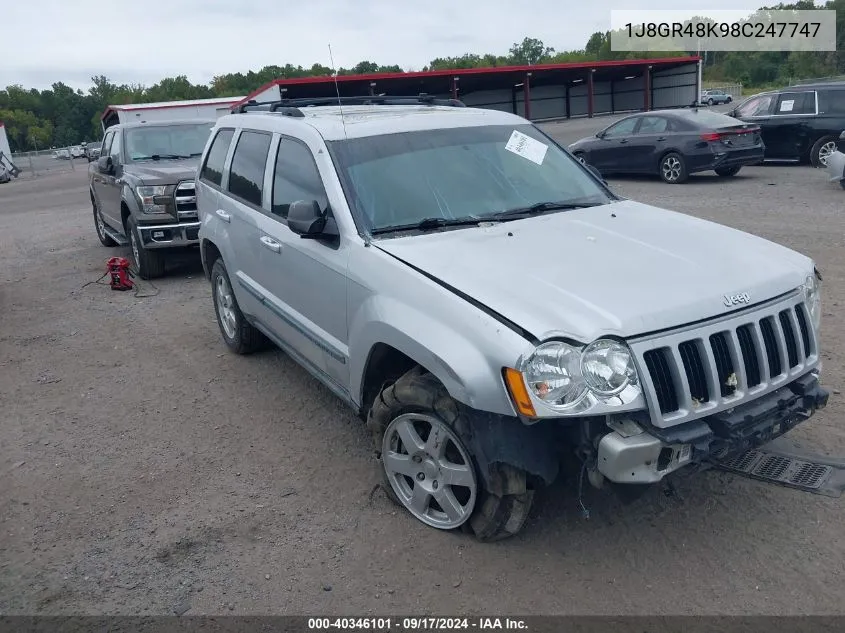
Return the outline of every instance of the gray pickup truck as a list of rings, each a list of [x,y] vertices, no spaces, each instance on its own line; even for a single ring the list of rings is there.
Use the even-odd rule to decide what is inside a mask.
[[[198,223],[194,181],[197,165],[214,123],[209,120],[182,120],[178,121],[129,123],[112,126],[105,133],[99,158],[89,164],[89,188],[97,234],[103,246],[131,245],[132,257],[139,276],[144,280],[161,276],[165,268],[165,253],[171,249],[198,245]]]

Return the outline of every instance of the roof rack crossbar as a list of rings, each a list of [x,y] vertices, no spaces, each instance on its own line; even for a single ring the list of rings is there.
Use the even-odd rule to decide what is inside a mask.
[[[300,108],[321,106],[344,105],[426,105],[437,106],[466,107],[462,101],[455,99],[443,99],[422,93],[417,96],[391,96],[387,95],[369,96],[327,97],[301,98],[287,98],[273,101],[259,102],[251,100],[236,107],[234,111],[238,113],[244,113],[250,111],[261,111],[278,112],[290,116],[299,117],[304,116]]]

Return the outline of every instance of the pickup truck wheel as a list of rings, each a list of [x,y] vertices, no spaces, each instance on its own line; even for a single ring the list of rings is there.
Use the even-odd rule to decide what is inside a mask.
[[[96,231],[99,239],[103,246],[112,247],[116,246],[117,244],[113,239],[106,234],[105,229],[105,224],[96,199],[91,195],[94,219]]]
[[[211,273],[212,293],[216,318],[224,341],[231,350],[238,354],[248,354],[266,346],[266,338],[245,319],[238,305],[222,257],[214,261]]]
[[[369,412],[367,422],[380,457],[385,490],[389,497],[427,525],[446,530],[461,528],[473,532],[478,540],[489,541],[502,539],[518,533],[528,516],[533,499],[533,491],[527,489],[525,472],[504,464],[491,464],[490,480],[495,481],[499,494],[487,488],[483,480],[478,476],[476,463],[467,447],[472,425],[470,420],[435,377],[418,366],[381,391]]]
[[[144,248],[136,222],[131,215],[127,220],[127,226],[133,258],[138,274],[141,278],[145,280],[163,276],[165,268],[165,262],[163,254]]]

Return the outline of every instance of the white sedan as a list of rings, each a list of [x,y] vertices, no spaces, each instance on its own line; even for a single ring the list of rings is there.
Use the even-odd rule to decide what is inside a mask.
[[[837,150],[831,153],[826,159],[825,164],[829,177],[829,181],[837,181],[845,190],[845,130],[840,135],[837,145]]]

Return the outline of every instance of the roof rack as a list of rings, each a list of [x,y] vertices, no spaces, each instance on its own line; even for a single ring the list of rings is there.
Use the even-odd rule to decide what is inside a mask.
[[[418,96],[391,96],[385,95],[365,96],[329,97],[303,98],[292,98],[263,102],[258,102],[251,100],[236,107],[233,112],[244,113],[251,111],[265,111],[274,112],[293,117],[303,117],[304,115],[300,108],[308,107],[342,105],[420,105],[462,107],[466,107],[462,100],[437,98],[421,92]]]

